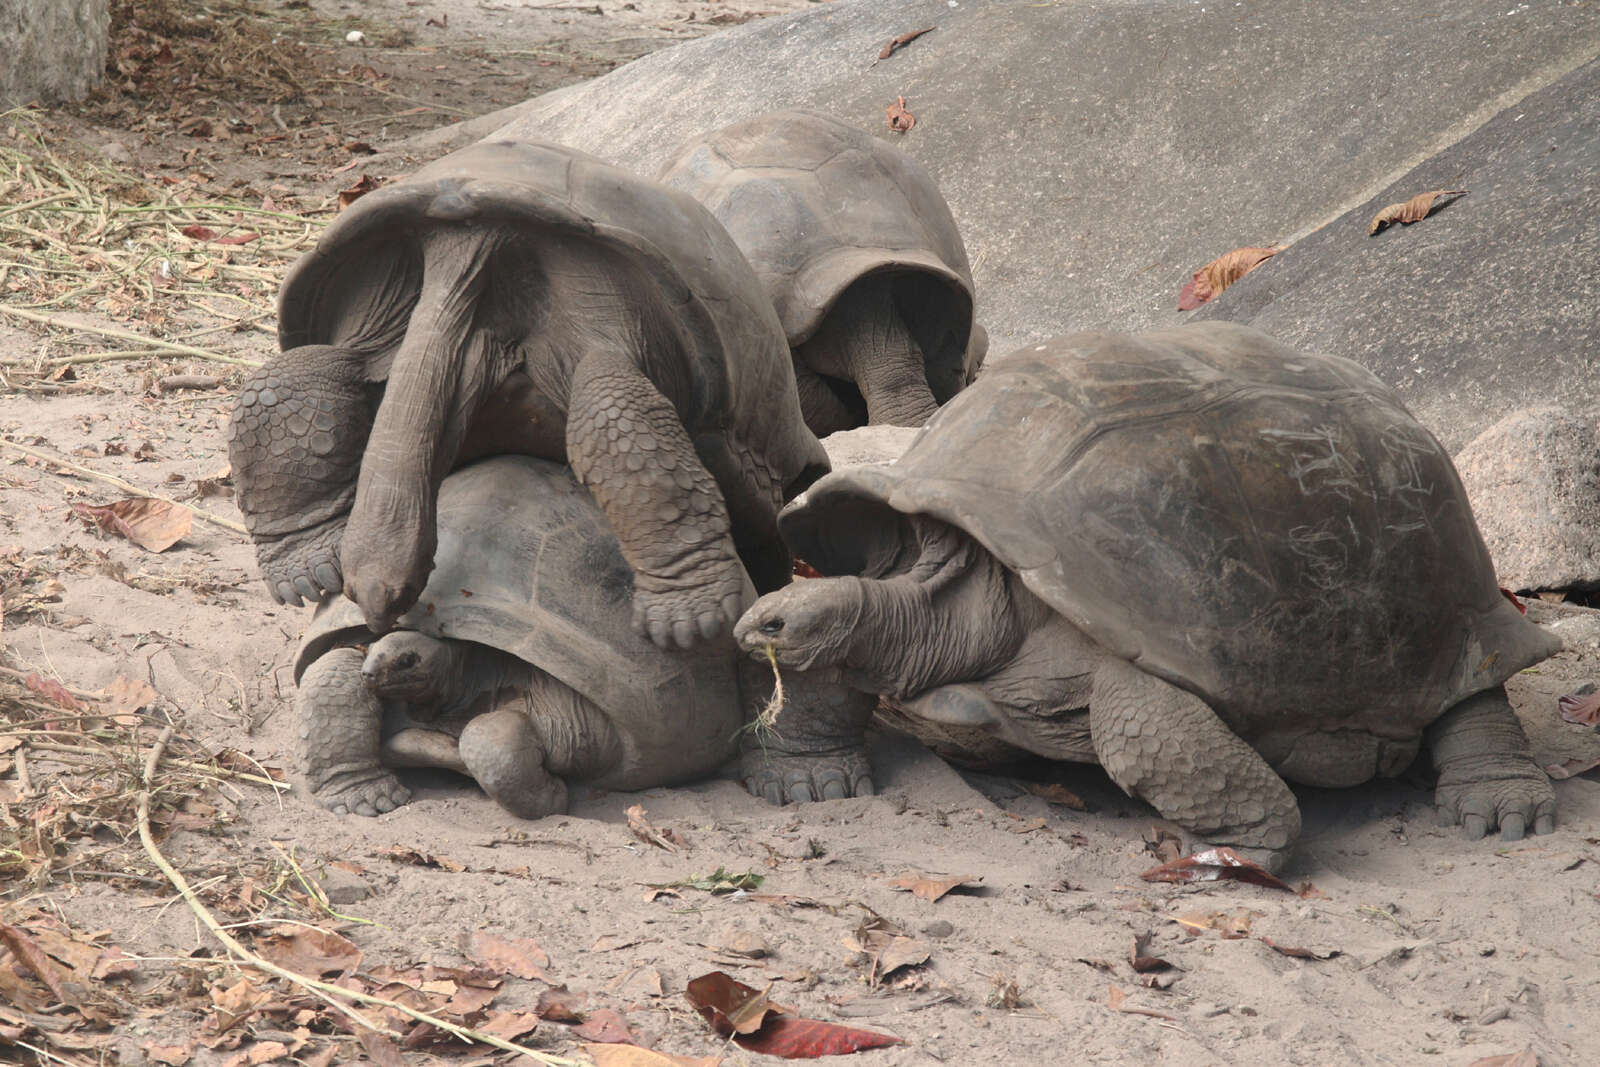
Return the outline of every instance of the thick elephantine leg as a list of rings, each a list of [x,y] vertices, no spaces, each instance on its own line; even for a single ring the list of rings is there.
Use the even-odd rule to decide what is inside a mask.
[[[732,542],[727,508],[716,482],[699,459],[674,407],[627,355],[600,348],[585,356],[574,373],[568,410],[567,441],[571,467],[606,514],[635,576],[634,622],[657,646],[686,648],[725,633],[755,596]]]
[[[816,334],[801,346],[798,359],[816,372],[854,380],[866,403],[869,423],[919,426],[928,421],[938,406],[928,382],[925,356],[897,309],[888,278],[868,278],[847,289],[830,311]]]
[[[360,468],[355,497],[340,553],[346,594],[360,606],[370,629],[385,633],[419,596],[434,562],[437,487],[454,464],[471,423],[491,392],[511,375],[516,358],[482,326],[481,303],[499,239],[488,225],[449,224],[423,234],[423,283],[395,358]]]
[[[380,761],[380,738],[383,710],[377,698],[366,689],[361,677],[362,651],[352,648],[334,649],[310,665],[300,680],[297,700],[304,773],[316,801],[336,813],[372,816],[395,809],[409,800],[410,793]]]
[[[486,793],[508,812],[521,818],[534,819],[566,811],[568,800],[567,784],[547,769],[547,752],[530,720],[526,706],[520,697],[474,718],[463,728],[459,744],[460,760]]]
[[[1213,710],[1196,696],[1109,656],[1096,671],[1090,702],[1090,725],[1095,751],[1106,772],[1122,789],[1147,801],[1162,814],[1198,836],[1220,844],[1263,850],[1269,866],[1280,866],[1300,830],[1300,815],[1294,794],[1263,758],[1225,725]]]
[[[1438,719],[1426,733],[1438,779],[1435,797],[1442,817],[1449,823],[1462,825],[1466,838],[1477,840],[1498,826],[1503,840],[1520,840],[1530,828],[1535,835],[1553,831],[1555,823],[1555,796],[1549,778],[1533,759],[1525,734],[1501,686],[1465,699]]]
[[[741,737],[741,775],[748,791],[775,804],[873,795],[874,791],[864,734],[878,699],[840,684],[837,671],[819,669],[814,671],[786,670],[782,674],[784,702],[774,715],[764,719],[760,714],[773,692],[773,677],[767,663],[747,660],[740,663],[741,690],[750,722]]]
[[[813,434],[820,438],[836,432],[852,429],[867,424],[867,412],[854,410],[835,390],[824,376],[801,363],[795,365],[797,389],[804,421]]]
[[[315,602],[342,591],[343,577],[338,562],[340,542],[355,494],[357,477],[373,420],[365,393],[365,358],[358,353],[321,345],[291,349],[272,358],[243,382],[232,416],[229,449],[237,502],[255,544],[258,562],[273,599],[299,606],[303,600]]]

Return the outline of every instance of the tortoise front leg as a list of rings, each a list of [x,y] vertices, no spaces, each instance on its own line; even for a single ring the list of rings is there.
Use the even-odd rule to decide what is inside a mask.
[[[1426,733],[1438,779],[1435,797],[1441,816],[1450,824],[1461,824],[1467,839],[1477,840],[1498,826],[1503,840],[1520,840],[1529,829],[1537,835],[1552,832],[1555,822],[1555,794],[1548,776],[1532,758],[1528,740],[1507,698],[1503,685],[1463,700],[1439,718]]]
[[[741,776],[748,791],[776,804],[873,795],[875,789],[864,735],[879,698],[842,685],[837,670],[783,671],[784,703],[768,719],[760,716],[773,691],[773,678],[767,662],[743,659],[740,665],[741,691],[746,704],[748,724],[741,738]]]
[[[273,599],[299,606],[303,600],[317,602],[344,589],[339,550],[373,420],[365,394],[364,358],[356,352],[316,344],[280,353],[244,380],[231,419],[229,452],[238,503],[255,546],[259,565]]]
[[[659,647],[686,647],[724,634],[755,596],[731,539],[727,506],[715,481],[699,459],[674,407],[626,355],[602,348],[585,355],[574,374],[568,410],[567,451],[572,468],[605,513],[635,576],[633,623]]]
[[[1107,657],[1096,670],[1090,702],[1090,728],[1097,758],[1111,778],[1126,791],[1145,800],[1167,818],[1209,842],[1261,850],[1268,867],[1279,867],[1300,831],[1300,815],[1294,793],[1258,753],[1232,731],[1203,700],[1117,658]]]
[[[410,792],[380,760],[383,709],[377,697],[366,688],[361,675],[363,653],[356,648],[337,648],[310,664],[300,681],[296,700],[302,746],[302,768],[316,802],[338,814],[378,815],[401,806],[409,800]]]

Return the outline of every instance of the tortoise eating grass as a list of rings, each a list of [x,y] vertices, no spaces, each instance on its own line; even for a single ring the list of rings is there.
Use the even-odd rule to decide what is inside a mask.
[[[1212,323],[1138,335],[1079,333],[1010,353],[943,408],[894,464],[843,469],[815,483],[779,519],[795,553],[824,575],[763,596],[735,627],[743,648],[790,668],[839,668],[845,683],[892,699],[912,720],[976,731],[1049,758],[1099,762],[1115,782],[1194,834],[1280,860],[1301,829],[1297,801],[1285,782],[1344,787],[1405,770],[1425,742],[1438,772],[1439,809],[1474,839],[1497,826],[1506,840],[1554,828],[1554,796],[1507,699],[1503,682],[1561,647],[1504,596],[1448,454],[1375,376],[1348,360],[1295,353],[1250,327]],[[835,749],[855,752],[861,741],[853,721],[833,729]]]

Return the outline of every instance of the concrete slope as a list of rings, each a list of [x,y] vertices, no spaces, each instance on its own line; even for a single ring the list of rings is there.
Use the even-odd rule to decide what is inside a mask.
[[[1399,388],[1411,408],[1454,452],[1509,411],[1555,403],[1586,411],[1600,396],[1600,65],[1596,60],[1502,113],[1461,142],[1439,153],[1336,221],[1286,250],[1219,296],[1196,316],[1252,323],[1292,344],[1350,355]],[[1384,207],[1424,191],[1462,187],[1470,192],[1419,223],[1368,236],[1369,220]]]
[[[936,174],[963,228],[996,352],[1047,335],[1084,328],[1140,329],[1177,322],[1176,294],[1193,269],[1234,246],[1288,241],[1336,218],[1510,104],[1600,54],[1600,11],[1591,6],[1453,0],[1423,10],[1387,2],[1308,4],[1300,0],[1242,3],[1118,0],[1048,3],[1031,0],[844,0],[804,14],[770,19],[643,58],[600,79],[522,104],[502,135],[552,138],[652,174],[687,137],[756,113],[794,105],[814,107],[890,138],[883,107],[904,94],[918,125],[896,140]],[[885,61],[877,53],[890,37],[929,25],[937,28]]]

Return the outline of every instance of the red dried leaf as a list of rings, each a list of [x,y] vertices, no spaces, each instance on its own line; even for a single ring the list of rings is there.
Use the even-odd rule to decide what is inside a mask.
[[[1209,301],[1278,252],[1277,247],[1242,247],[1226,253],[1194,272],[1191,281],[1180,289],[1178,310],[1192,310]]]
[[[933,31],[936,27],[928,27],[918,30],[910,31],[897,36],[885,45],[879,54],[880,60],[889,58],[893,53],[921,36]]]
[[[1051,803],[1059,804],[1076,811],[1088,811],[1085,802],[1076,794],[1059,783],[1032,783],[1027,786],[1028,792],[1044,799]]]
[[[1600,691],[1585,693],[1577,692],[1561,696],[1558,700],[1558,708],[1562,719],[1568,722],[1585,725],[1600,725]]]
[[[544,968],[550,965],[549,957],[532,938],[507,939],[479,930],[461,937],[461,948],[464,954],[475,963],[499,973],[510,974],[518,978],[548,981]]]
[[[216,238],[216,232],[197,223],[181,227],[180,232],[185,236],[197,241],[210,241]]]
[[[78,701],[58,682],[52,679],[45,679],[31,672],[24,680],[24,685],[30,690],[38,694],[47,701],[65,710],[77,712],[84,710],[84,705]]]
[[[214,243],[224,245],[243,245],[259,239],[261,234],[254,232],[245,232],[215,239]]]
[[[1374,235],[1391,223],[1397,222],[1407,225],[1423,219],[1435,209],[1437,200],[1442,197],[1454,197],[1464,195],[1469,191],[1464,190],[1437,190],[1421,193],[1405,201],[1389,205],[1376,214],[1369,225],[1369,235]]]
[[[1518,609],[1521,614],[1526,615],[1527,611],[1526,607],[1516,595],[1513,591],[1504,587],[1499,587],[1499,591]]]
[[[1271,888],[1293,892],[1292,888],[1259,865],[1243,859],[1232,848],[1218,847],[1197,853],[1143,872],[1140,876],[1143,880],[1185,883],[1225,880],[1236,880]]]
[[[907,132],[913,128],[917,120],[906,108],[906,99],[902,96],[898,96],[897,101],[886,108],[886,114],[890,128],[896,132],[901,133]]]
[[[629,829],[642,841],[656,845],[670,852],[676,852],[688,844],[681,835],[668,828],[659,828],[650,823],[646,816],[646,811],[641,804],[634,804],[626,809],[625,813]]]
[[[194,1055],[195,1047],[192,1041],[182,1045],[161,1045],[152,1040],[143,1043],[139,1046],[153,1062],[173,1067],[183,1067]]]
[[[937,901],[956,887],[979,880],[977,876],[968,874],[949,877],[932,877],[917,873],[913,873],[893,880],[888,884],[893,888],[911,892],[915,896],[933,902]]]
[[[585,1041],[608,1044],[637,1044],[623,1016],[614,1009],[603,1008],[594,1012],[582,1023],[572,1028],[572,1034]]]
[[[192,514],[189,509],[167,501],[143,497],[130,497],[108,505],[96,506],[77,503],[72,505],[73,512],[90,520],[102,531],[120,535],[151,552],[163,552],[189,533],[192,523]]]
[[[902,1039],[894,1036],[815,1020],[794,1017],[788,1010],[769,1001],[764,993],[738,982],[723,972],[713,972],[689,982],[686,997],[719,1034],[730,1037],[743,1048],[753,1052],[785,1058],[812,1058],[828,1055],[839,1055],[902,1043]],[[736,1021],[748,1028],[752,1019],[756,1027],[743,1032],[736,1028]]]
[[[1150,932],[1134,935],[1129,956],[1130,964],[1136,973],[1146,973],[1163,971],[1173,968],[1172,964],[1163,958],[1147,955],[1148,946],[1153,936]]]

